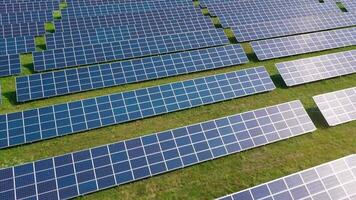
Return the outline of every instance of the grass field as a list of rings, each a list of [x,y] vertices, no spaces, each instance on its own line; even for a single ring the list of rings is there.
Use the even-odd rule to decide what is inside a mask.
[[[269,145],[200,164],[187,168],[129,184],[88,195],[79,199],[212,199],[218,197],[307,168],[351,154],[356,152],[356,121],[334,127],[328,127],[312,99],[312,96],[323,93],[356,86],[356,74],[312,83],[290,88],[286,87],[275,67],[275,63],[348,50],[356,49],[356,46],[261,62],[257,60],[248,44],[242,44],[251,61],[247,64],[229,67],[222,69],[191,74],[134,84],[103,89],[58,97],[21,104],[16,104],[14,76],[0,79],[3,93],[3,103],[0,107],[0,112],[5,113],[56,104],[91,97],[178,81],[257,66],[265,66],[272,77],[277,89],[272,92],[246,97],[159,116],[133,122],[112,126],[54,139],[7,149],[0,151],[0,168],[19,164],[101,145],[195,123],[276,104],[298,99],[302,101],[318,130],[312,133]],[[23,74],[31,73],[31,55],[23,56]],[[36,42],[43,43],[44,38],[39,38]]]

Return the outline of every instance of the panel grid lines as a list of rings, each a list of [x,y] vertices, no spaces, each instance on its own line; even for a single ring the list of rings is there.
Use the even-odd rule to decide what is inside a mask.
[[[34,162],[0,170],[0,182],[16,182],[23,177],[50,171],[53,175],[56,171],[56,178],[48,177],[43,182],[57,183],[57,187],[47,188],[46,192],[50,192],[53,199],[66,199],[134,181],[203,162],[271,143],[314,131],[315,128],[299,100],[290,102],[255,110],[179,128],[106,145]],[[12,199],[15,193],[20,193],[21,189],[12,187],[0,190],[3,196]],[[25,187],[34,184],[29,181]],[[286,129],[287,126],[298,127]],[[28,191],[27,196],[32,195]],[[303,123],[298,124],[298,120]]]
[[[19,55],[15,54],[10,54],[12,55],[6,55],[0,56],[0,77],[3,77],[12,75],[16,75],[21,73],[20,60],[20,59]]]
[[[333,92],[323,94],[315,96],[313,98],[319,109],[329,125],[334,126],[356,120],[356,88],[355,87]]]
[[[287,86],[293,86],[325,79],[331,78],[354,73],[356,72],[356,50],[352,50],[343,52],[330,54],[314,57],[296,60],[287,62],[277,63],[276,66],[283,79]]]
[[[356,155],[354,154],[321,165],[274,180],[251,188],[232,194],[217,199],[220,200],[238,200],[242,199],[246,200],[269,199],[281,200],[292,199],[314,199],[318,200],[327,199],[346,199],[355,197],[356,193],[356,175],[354,171],[356,170]]]
[[[213,103],[229,99],[237,98],[254,94],[270,91],[275,89],[273,82],[264,67],[258,67],[249,69],[195,79],[131,91],[62,104],[36,109],[2,115],[0,115],[0,148],[26,143],[69,134],[82,131],[144,118],[175,111]],[[54,122],[55,116],[57,125]]]
[[[323,14],[305,17],[295,18],[290,18],[282,20],[277,20],[269,21],[258,23],[235,26],[231,27],[238,41],[241,42],[264,39],[298,34],[319,31],[332,29],[344,27],[352,26],[356,24],[356,16],[352,13],[340,13],[338,14],[332,13],[328,14]]]
[[[34,71],[41,71],[57,69],[76,66],[93,64],[110,61],[128,59],[146,56],[186,50],[197,49],[205,47],[209,47],[222,45],[230,43],[223,30],[215,29],[210,29],[210,30],[191,32],[153,37],[147,38],[143,38],[98,44],[73,47],[53,50],[48,50],[33,53],[34,67]]]
[[[161,35],[175,34],[180,33],[196,31],[202,30],[213,29],[213,25],[209,18],[203,18],[206,20],[187,19],[183,20],[179,20],[173,19],[166,23],[153,23],[151,22],[143,24],[136,24],[133,26],[124,25],[113,27],[108,27],[92,29],[84,29],[80,27],[77,27],[78,29],[71,27],[71,31],[59,32],[50,35],[46,35],[46,44],[47,49],[53,49],[90,44],[101,43],[146,37],[151,37]]]
[[[251,42],[252,47],[259,60],[263,60],[283,57],[301,54],[319,51],[337,48],[355,45],[356,43],[356,28],[352,27],[354,28],[349,28],[327,31],[313,33],[286,37]]]

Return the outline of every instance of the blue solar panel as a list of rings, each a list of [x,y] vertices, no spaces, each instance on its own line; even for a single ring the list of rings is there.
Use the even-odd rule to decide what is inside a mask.
[[[336,6],[331,4],[322,4],[328,6],[321,6],[317,4],[308,5],[296,7],[297,6],[289,7],[281,7],[265,8],[253,10],[252,9],[242,10],[236,10],[229,13],[224,13],[218,16],[221,23],[223,27],[228,27],[249,24],[258,23],[267,21],[280,20],[291,18],[305,17],[308,16],[324,14],[329,13],[340,13],[340,9]]]
[[[30,22],[26,23],[14,24],[0,25],[0,38],[9,38],[23,36],[38,36],[43,35],[46,33],[44,24],[45,24],[44,20],[43,22]]]
[[[0,56],[0,77],[4,77],[7,76],[20,74],[21,72],[20,60],[19,55],[15,55],[11,54],[13,55],[6,55]]]
[[[110,0],[90,1],[77,1],[73,0],[67,1],[69,0],[65,1],[67,2],[70,8],[73,7],[75,8],[93,6],[101,6],[105,5],[109,6],[112,4],[119,4],[125,7],[125,4],[129,3],[134,4],[142,4],[148,2],[153,2],[156,4],[163,4],[162,7],[164,6],[168,9],[171,7],[175,7],[189,5],[193,5],[191,0],[173,0],[169,1],[159,0],[150,1],[136,0],[123,0],[119,1],[115,0]]]
[[[139,59],[87,67],[70,69],[63,71],[58,71],[39,74],[35,74],[16,78],[16,87],[17,101],[21,102],[55,96],[95,89],[149,80],[182,74],[236,65],[248,62],[247,56],[240,45],[228,45],[230,46],[217,47],[171,54],[153,57],[148,57]]]
[[[1,39],[0,37],[0,55],[16,54],[23,53],[31,52],[35,51],[36,47],[35,44],[34,37],[30,36],[25,36],[27,37],[20,37]]]
[[[339,15],[335,13],[315,15],[307,17],[294,18],[290,18],[282,20],[277,20],[258,23],[237,26],[231,27],[235,35],[236,39],[240,42],[256,40],[278,37],[298,34],[318,31],[339,28],[351,26],[356,25],[356,15],[352,13],[345,13],[340,11]]]
[[[120,2],[116,4],[112,4],[106,5],[107,4],[99,5],[88,6],[78,7],[70,7],[62,11],[62,18],[81,17],[87,17],[94,16],[107,15],[119,13],[140,12],[144,11],[163,10],[171,10],[180,9],[185,7],[191,10],[199,11],[199,9],[195,8],[192,1],[144,1],[140,2],[136,2],[122,3]]]
[[[335,12],[340,12],[339,8],[333,4],[325,4],[315,3],[315,1],[302,2],[300,1],[240,1],[239,3],[223,4],[213,4],[208,7],[210,15],[218,16],[221,22],[227,16],[235,16],[235,20],[240,24],[244,18],[252,18],[260,16],[266,16],[268,20],[268,18],[281,18],[279,19],[289,18],[293,16],[307,16],[313,14],[325,13],[330,11]],[[261,21],[269,21],[264,18],[260,18]],[[231,21],[231,25],[239,25]],[[242,19],[239,18],[242,17]]]
[[[190,8],[176,8],[173,10],[164,10],[154,11],[140,12],[126,13],[107,15],[100,16],[80,17],[63,18],[60,20],[53,22],[55,23],[56,31],[61,32],[75,30],[91,29],[116,26],[128,25],[132,26],[138,24],[148,24],[153,25],[169,23],[172,19],[176,20],[189,19],[203,20],[208,20],[209,18],[205,16],[198,10],[188,7]]]
[[[200,78],[125,92],[87,99],[19,112],[0,115],[0,148],[4,148],[13,146],[84,131],[101,127],[149,117],[217,102],[274,90],[275,86],[272,81],[269,75],[264,67],[259,67]]]
[[[82,46],[38,52],[33,53],[34,67],[34,71],[40,71],[70,67],[81,65],[85,65],[117,60],[128,59],[138,57],[188,50],[221,45],[230,43],[223,30],[211,29],[211,30],[191,32],[146,38],[143,38],[106,43]]]
[[[320,3],[316,1],[302,0],[298,1],[286,0],[279,0],[275,1],[271,0],[263,1],[254,0],[250,1],[246,1],[226,0],[223,1],[219,0],[200,0],[199,2],[201,7],[211,7],[216,9],[220,9],[217,7],[222,6],[229,5],[232,7],[239,7],[243,9],[260,8],[264,8],[269,7],[267,8],[276,7],[282,7],[286,6],[286,7],[303,5],[308,4],[312,4],[312,3],[316,4],[320,4]]]
[[[173,34],[190,32],[194,31],[205,30],[214,28],[214,27],[209,18],[202,18],[205,20],[199,19],[188,19],[180,20],[172,19],[168,22],[161,24],[151,21],[149,23],[130,25],[126,25],[110,27],[91,29],[83,29],[79,26],[74,27],[74,26],[71,27],[71,31],[59,32],[52,34],[46,35],[46,49],[53,49],[77,46],[88,44],[104,43],[109,42],[139,38],[146,37],[151,37],[155,36]]]
[[[320,32],[300,35],[292,36],[281,38],[271,39],[251,42],[252,47],[259,60],[264,60],[269,59],[289,56],[319,51],[337,48],[349,46],[356,45],[356,28],[345,28],[347,29],[342,29]]]
[[[287,86],[293,86],[316,81],[337,77],[344,75],[356,73],[356,50],[348,51],[330,54],[314,57],[285,62],[277,63],[276,66],[283,79]]]
[[[0,23],[1,25],[12,24],[25,23],[29,22],[44,21],[53,21],[53,16],[52,11],[48,11],[47,10],[43,11],[31,11],[25,12],[5,13],[1,13],[0,16]]]
[[[267,200],[293,200],[291,199],[299,200],[303,199],[324,200],[351,199],[355,199],[356,195],[356,180],[355,176],[356,166],[356,153],[318,166],[277,179],[242,191],[219,198],[219,200],[258,200],[262,199]]]
[[[7,0],[0,2],[0,13],[7,13],[22,12],[33,11],[37,11],[42,10],[40,11],[49,10],[58,10],[60,1],[51,1],[35,2],[31,1],[25,2],[20,2],[18,3],[13,0],[11,0],[11,3]]]
[[[315,127],[299,100],[247,112],[188,126],[140,137],[102,146],[63,155],[0,170],[0,197],[10,200],[18,198],[53,199],[67,199],[115,186],[120,185],[189,166],[261,146],[314,131]]]

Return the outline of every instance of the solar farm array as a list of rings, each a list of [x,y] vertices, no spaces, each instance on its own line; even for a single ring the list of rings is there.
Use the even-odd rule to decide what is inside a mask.
[[[356,113],[356,3],[352,0],[296,0],[199,0],[146,1],[142,0],[17,0],[10,1],[0,0],[0,91],[2,95],[0,107],[0,199],[68,199],[84,196],[94,199],[220,199],[228,200],[287,199],[356,199],[356,133],[355,129]]]

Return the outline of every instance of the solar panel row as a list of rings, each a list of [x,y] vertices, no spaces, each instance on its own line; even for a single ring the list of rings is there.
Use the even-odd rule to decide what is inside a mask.
[[[108,5],[112,4],[116,4],[120,3],[121,4],[130,3],[134,4],[146,2],[148,1],[144,1],[140,0],[138,1],[136,0],[132,1],[128,1],[126,0],[118,2],[117,0],[101,0],[99,1],[67,1],[69,7],[73,7],[77,8],[78,7],[95,6]],[[177,6],[192,5],[192,1],[190,0],[171,0],[173,1],[168,1],[171,2],[176,2],[177,4]],[[167,3],[167,1],[160,0],[157,0],[153,1],[154,2],[158,4],[163,4]]]
[[[192,1],[185,2],[183,1],[161,1],[157,2],[153,1],[143,1],[145,2],[127,3],[123,3],[104,5],[95,6],[75,7],[70,7],[66,9],[61,12],[63,17],[63,18],[78,17],[84,17],[95,16],[115,14],[123,13],[136,12],[140,12],[156,10],[168,10],[172,9],[181,8],[189,9],[199,11],[199,9],[193,7]]]
[[[223,10],[226,5],[231,5],[229,6],[241,8],[241,10],[252,9],[259,9],[275,7],[287,7],[305,5],[319,4],[319,3],[315,1],[303,0],[297,2],[295,1],[286,0],[268,1],[270,0],[264,1],[238,1],[234,0],[224,1],[216,0],[218,1],[199,1],[201,7],[208,7],[209,9],[216,10],[216,11]]]
[[[0,16],[0,24],[3,25],[10,24],[14,24],[30,22],[36,22],[53,21],[53,16],[52,11],[48,11],[47,10],[43,11],[32,11],[26,12],[6,13],[1,13]]]
[[[276,66],[283,79],[287,86],[292,86],[321,80],[340,76],[355,73],[356,71],[356,50],[347,51],[338,53],[330,54],[314,57],[281,63],[277,63]]]
[[[160,23],[152,21],[148,23],[139,24],[131,25],[125,25],[110,27],[91,29],[83,29],[79,26],[75,27],[71,27],[73,31],[58,32],[51,34],[46,34],[46,49],[54,49],[77,46],[88,44],[93,44],[102,43],[139,38],[151,37],[155,36],[173,34],[183,33],[202,30],[206,30],[214,28],[209,18],[204,18],[204,20],[198,19],[189,19],[179,20],[173,19],[164,23]]]
[[[23,37],[19,37],[2,39],[0,37],[0,55],[17,54],[22,53],[31,52],[35,51],[36,48],[34,38],[31,36],[27,36]]]
[[[252,47],[259,60],[263,60],[283,57],[301,54],[331,49],[349,46],[356,44],[356,28],[347,28],[341,29],[307,34],[278,38],[251,42]]]
[[[355,14],[351,13],[339,13],[339,14],[333,13],[316,15],[307,17],[295,18],[290,18],[282,20],[277,20],[258,23],[253,24],[249,24],[231,27],[236,37],[239,42],[264,39],[285,36],[304,33],[319,31],[338,28],[356,25],[356,18]]]
[[[8,0],[4,1],[0,1],[0,13],[9,13],[20,12],[37,11],[42,10],[40,11],[49,10],[58,10],[59,8],[59,1],[52,1],[36,2],[30,1],[28,2],[16,3],[12,0],[11,0],[11,4]]]
[[[123,141],[63,155],[0,170],[0,196],[8,200],[33,197],[39,199],[67,199],[115,186],[120,185],[189,166],[224,156],[293,137],[313,131],[315,127],[299,100],[247,112],[188,126]]]
[[[263,199],[286,200],[308,199],[323,200],[331,199],[329,200],[342,199],[356,199],[356,154],[353,155],[347,156],[303,171],[292,174],[288,176],[241,191],[224,197],[219,198],[219,200],[252,200]]]
[[[134,58],[173,52],[209,47],[227,44],[230,43],[223,30],[215,29],[209,29],[211,30],[191,32],[176,34],[128,40],[90,45],[81,46],[52,50],[47,50],[40,52],[33,52],[34,71],[42,71],[76,66],[93,64],[110,61]]]
[[[248,10],[242,11],[237,11],[230,13],[226,13],[219,16],[219,20],[223,27],[228,27],[241,25],[248,24],[258,23],[267,21],[280,20],[291,18],[296,18],[322,14],[329,13],[338,13],[341,11],[334,5],[326,7],[321,7],[315,6],[313,7],[309,6],[299,7],[298,9],[294,7],[284,8],[279,8],[279,7],[271,9]],[[327,4],[330,5],[332,4]]]
[[[333,92],[323,94],[315,96],[313,98],[319,109],[329,125],[334,126],[356,120],[356,88],[355,87]]]
[[[153,57],[148,57],[139,59],[87,67],[70,69],[63,71],[50,72],[41,74],[35,74],[16,78],[16,87],[17,101],[21,102],[55,96],[95,89],[149,80],[182,74],[236,65],[248,62],[247,56],[240,45],[231,45],[227,46],[217,47],[164,55]]]
[[[22,36],[36,36],[43,35],[46,33],[45,26],[44,27],[45,22],[30,22],[26,23],[14,24],[0,25],[0,38],[10,38]]]
[[[237,71],[184,81],[119,93],[93,98],[76,101],[30,110],[0,115],[0,148],[4,148],[8,147],[75,133],[101,127],[149,117],[208,104],[274,90],[275,87],[269,75],[264,67],[258,67]]]
[[[56,29],[56,31],[61,32],[74,30],[91,29],[107,27],[116,26],[128,25],[132,26],[138,24],[162,24],[169,23],[170,20],[192,19],[205,21],[210,19],[204,16],[198,11],[194,9],[188,8],[189,9],[181,8],[176,8],[173,10],[165,10],[145,12],[133,13],[126,13],[107,15],[100,16],[82,17],[63,18],[60,20],[54,22]]]
[[[10,76],[11,75],[16,75],[21,73],[20,58],[18,54],[14,55],[13,54],[11,55],[6,55],[0,56],[0,77]]]
[[[273,13],[278,14],[278,12],[285,12],[285,10],[288,10],[296,12],[298,11],[300,12],[305,9],[306,12],[312,12],[314,8],[316,10],[324,11],[331,10],[341,12],[335,5],[331,4],[318,4],[312,1],[301,3],[300,1],[296,2],[292,1],[265,1],[261,2],[251,1],[238,1],[240,2],[229,3],[225,3],[213,4],[208,7],[209,13],[216,16],[223,17],[224,15],[228,15],[240,13],[245,13],[250,15],[253,14],[257,14],[261,12],[264,13]]]

